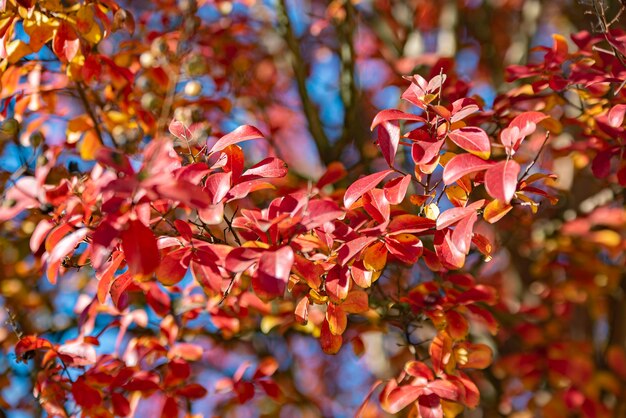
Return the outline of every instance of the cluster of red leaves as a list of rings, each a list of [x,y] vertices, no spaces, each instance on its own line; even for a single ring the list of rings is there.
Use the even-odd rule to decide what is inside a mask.
[[[506,414],[515,410],[530,411],[549,417],[557,417],[575,414],[592,417],[609,417],[623,414],[623,402],[614,400],[623,398],[624,379],[623,314],[615,294],[621,294],[623,288],[624,208],[598,196],[626,184],[626,168],[623,151],[625,96],[623,80],[626,75],[624,33],[620,29],[598,34],[583,32],[573,35],[574,51],[563,37],[555,34],[552,47],[538,47],[544,57],[533,64],[513,66],[508,69],[509,80],[518,82],[519,86],[496,100],[496,107],[515,106],[529,108],[542,108],[556,117],[560,123],[576,140],[562,142],[552,148],[554,158],[573,160],[576,168],[589,167],[594,180],[590,189],[595,192],[570,210],[567,219],[549,220],[548,229],[557,222],[559,226],[552,231],[536,226],[530,231],[517,234],[533,258],[525,299],[512,318],[511,327],[500,335],[500,358],[492,369],[501,381],[503,393],[500,399],[500,411]],[[585,322],[590,326],[576,335],[570,324]]]
[[[469,125],[472,115],[481,111],[474,101],[462,98],[445,107],[439,95],[446,76],[438,76],[429,81],[415,75],[403,98],[419,109],[420,115],[387,109],[376,116],[371,129],[378,127],[378,144],[390,168],[358,179],[341,194],[324,192],[347,174],[342,165],[332,164],[315,186],[278,196],[263,209],[254,208],[230,209],[233,202],[249,203],[248,194],[271,186],[267,180],[287,175],[286,165],[278,158],[266,158],[246,170],[243,151],[238,143],[263,136],[254,128],[247,125],[208,143],[186,165],[169,140],[155,139],[143,151],[138,169],[125,154],[103,147],[96,154],[97,163],[90,175],[65,179],[54,185],[43,184],[47,171],[55,163],[52,149],[47,165],[38,168],[34,177],[21,177],[6,195],[16,203],[0,213],[1,220],[13,217],[23,210],[47,205],[53,208],[46,219],[40,221],[31,237],[31,249],[45,261],[48,279],[55,284],[58,274],[71,267],[91,265],[99,282],[92,306],[105,303],[108,293],[119,312],[129,307],[129,291],[144,291],[148,305],[165,318],[170,310],[169,299],[153,281],[173,289],[189,272],[206,294],[214,321],[225,332],[229,322],[219,323],[221,307],[210,300],[227,297],[235,282],[244,296],[248,280],[255,297],[267,302],[284,298],[287,289],[296,301],[290,324],[307,325],[312,310],[325,312],[324,316],[313,315],[322,348],[328,353],[339,352],[350,314],[362,314],[369,310],[367,289],[379,278],[389,262],[411,265],[423,258],[428,269],[441,275],[441,280],[423,284],[409,293],[405,300],[416,314],[426,314],[439,331],[430,346],[430,363],[413,362],[405,369],[411,379],[391,380],[381,396],[383,407],[393,413],[411,404],[441,418],[446,401],[475,408],[479,392],[462,369],[487,367],[492,356],[489,347],[468,342],[468,318],[478,317],[493,333],[496,327],[493,317],[482,305],[496,303],[493,288],[475,284],[471,276],[445,273],[462,268],[473,244],[486,256],[491,255],[491,243],[473,230],[480,215],[493,224],[511,209],[513,200],[521,199],[531,179],[514,158],[515,150],[546,116],[535,111],[517,115],[499,135],[503,159],[491,148],[498,135],[489,136],[481,127]],[[415,167],[413,174],[404,174],[395,164],[400,144],[409,148]],[[233,389],[242,402],[252,397],[251,383],[241,382],[242,371],[227,386]],[[177,397],[197,393],[184,386],[173,391],[168,386],[161,389],[168,395],[163,410],[174,409]],[[170,133],[185,144],[194,134],[177,120],[170,125]],[[452,206],[437,216],[435,197],[440,183]],[[95,388],[77,402],[88,411],[103,399]],[[483,185],[490,199],[470,200],[471,192]],[[444,165],[440,182],[432,187],[428,182],[439,164]],[[400,204],[409,199],[424,215],[407,212]],[[73,384],[89,385],[91,369]],[[406,200],[410,185],[424,192]],[[401,133],[400,121],[413,125],[405,134]],[[225,221],[229,235],[217,233]]]

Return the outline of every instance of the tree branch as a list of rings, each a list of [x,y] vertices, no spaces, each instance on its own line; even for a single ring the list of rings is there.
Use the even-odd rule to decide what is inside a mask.
[[[300,50],[299,42],[294,33],[293,28],[288,13],[286,0],[280,0],[277,7],[278,17],[278,21],[282,31],[282,35],[286,43],[291,54],[292,65],[297,84],[299,94],[310,132],[317,146],[321,160],[327,163],[333,161],[329,154],[330,148],[330,142],[324,130],[316,108],[309,95],[306,86],[306,79],[307,77],[304,59]]]

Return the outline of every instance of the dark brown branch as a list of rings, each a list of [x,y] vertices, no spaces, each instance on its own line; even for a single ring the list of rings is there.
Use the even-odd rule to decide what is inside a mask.
[[[310,132],[317,146],[320,157],[325,163],[331,162],[333,158],[329,158],[330,144],[329,140],[325,132],[317,110],[308,93],[306,86],[307,73],[304,59],[300,50],[299,42],[294,33],[293,28],[288,13],[286,0],[280,0],[277,7],[278,16],[278,20],[282,30],[282,35],[289,49],[291,56],[292,65],[297,84],[299,94]]]

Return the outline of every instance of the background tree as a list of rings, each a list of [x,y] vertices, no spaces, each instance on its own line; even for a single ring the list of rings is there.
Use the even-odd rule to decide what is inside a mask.
[[[0,138],[0,296],[3,306],[0,409],[7,416],[300,416],[548,416],[622,417],[626,412],[626,342],[624,256],[626,165],[623,160],[626,68],[626,38],[619,23],[626,7],[622,1],[286,1],[116,1],[0,0],[1,115]]]

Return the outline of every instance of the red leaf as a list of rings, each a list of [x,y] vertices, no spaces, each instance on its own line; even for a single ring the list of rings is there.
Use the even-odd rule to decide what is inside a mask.
[[[414,142],[411,149],[411,154],[413,161],[417,164],[421,166],[430,164],[435,161],[438,156],[445,141],[441,140],[419,140]]]
[[[116,278],[110,288],[110,294],[115,306],[118,307],[120,306],[120,300],[124,292],[133,281],[133,277],[128,270]]]
[[[420,361],[414,361],[410,361],[405,364],[404,369],[407,374],[414,377],[422,378],[427,382],[433,380],[434,376],[431,370],[427,365]]]
[[[426,395],[420,396],[418,402],[418,406],[419,416],[422,418],[443,418],[443,410],[439,396],[433,393],[433,394]]]
[[[105,301],[111,286],[111,282],[124,257],[122,252],[116,250],[112,255],[111,261],[102,272],[96,272],[96,278],[99,280],[97,294],[98,300],[102,305]]]
[[[379,189],[373,189],[363,195],[363,207],[368,214],[376,221],[381,224],[389,221],[390,211],[390,205],[386,198],[383,190]]]
[[[266,178],[277,178],[284,177],[288,171],[286,163],[278,158],[271,157],[263,160],[256,164],[252,167],[244,172],[243,177],[252,176]]]
[[[409,233],[419,233],[427,231],[435,227],[435,221],[430,219],[411,214],[401,214],[403,215],[394,216],[390,222],[387,229],[390,234]]]
[[[161,414],[161,418],[165,418],[178,417],[179,415],[179,408],[177,404],[176,398],[168,396],[165,401],[163,407]]]
[[[339,302],[346,299],[349,291],[350,281],[350,277],[348,273],[348,269],[335,266],[328,273],[326,279],[326,290],[332,301]]]
[[[464,316],[463,316],[454,310],[450,310],[445,314],[446,322],[446,329],[450,335],[453,339],[458,340],[465,338],[469,330],[467,321]]]
[[[441,398],[446,399],[452,401],[458,401],[460,396],[459,389],[455,384],[451,382],[446,380],[438,379],[428,384],[428,389],[429,389]]]
[[[201,385],[196,383],[192,383],[176,390],[176,394],[185,398],[190,399],[198,399],[202,398],[208,394],[207,390]]]
[[[626,104],[619,104],[613,107],[612,107],[608,114],[608,119],[609,125],[615,128],[620,128],[624,120],[624,117],[626,113]]]
[[[43,349],[48,349],[52,348],[52,344],[48,340],[34,336],[30,335],[24,337],[19,340],[15,347],[15,354],[18,359],[23,359],[26,353],[34,350]]]
[[[390,254],[394,255],[398,259],[403,262],[409,264],[415,264],[423,252],[423,245],[420,239],[413,235],[409,234],[398,234],[393,236],[385,238],[385,245]]]
[[[243,125],[226,135],[219,139],[212,147],[207,154],[211,154],[222,150],[231,145],[239,143],[245,141],[255,139],[263,138],[263,134],[256,128],[252,126],[247,125]]]
[[[190,242],[193,236],[193,232],[191,226],[186,222],[179,219],[175,219],[177,220],[174,220],[174,225],[177,231],[178,231],[182,238]]]
[[[341,335],[334,335],[330,330],[328,322],[324,320],[321,327],[320,336],[320,344],[323,351],[327,354],[334,354],[338,353],[342,345],[343,340]]]
[[[443,371],[450,360],[452,352],[452,342],[449,336],[444,332],[439,332],[430,345],[429,352],[431,358],[433,370],[439,375]]]
[[[377,114],[372,122],[370,129],[373,130],[377,126],[386,122],[400,120],[407,120],[419,122],[427,122],[423,117],[412,114],[406,113],[396,109],[387,109],[381,111]]]
[[[113,411],[116,415],[124,417],[129,415],[131,411],[130,403],[122,394],[115,392],[111,393],[111,398],[113,409]]]
[[[166,254],[162,259],[155,273],[158,280],[165,286],[171,286],[181,281],[187,272],[191,256],[190,250],[187,248],[180,248]]]
[[[80,47],[80,41],[77,36],[75,31],[70,24],[63,20],[62,19],[59,27],[58,27],[54,36],[52,44],[54,53],[63,61],[71,61],[76,55]]]
[[[395,414],[397,413],[420,398],[424,390],[424,386],[402,385],[404,386],[399,386],[392,390],[388,395],[385,402],[383,404],[384,409],[391,414]]]
[[[155,271],[159,265],[160,257],[155,236],[151,230],[138,220],[131,220],[126,230],[122,232],[122,246],[130,272],[133,276],[146,277]]]
[[[72,383],[71,391],[75,401],[78,405],[86,409],[90,409],[100,405],[102,401],[102,397],[99,391],[88,385],[84,382],[84,378],[81,376],[76,382]]]
[[[383,124],[378,127],[378,144],[385,159],[389,166],[393,166],[394,161],[400,139],[400,127],[390,122],[383,122]]]
[[[368,297],[367,293],[364,291],[356,289],[349,292],[347,298],[342,302],[341,307],[345,312],[350,313],[363,313],[369,311]]]
[[[87,235],[90,229],[85,228],[81,228],[67,235],[56,244],[50,253],[48,260],[48,266],[47,273],[49,281],[54,284],[57,276],[59,267],[62,259],[72,254],[77,245],[79,245]]]
[[[225,268],[231,272],[238,273],[245,271],[261,257],[262,250],[257,248],[237,247],[228,254],[225,261]]]
[[[459,250],[457,246],[452,242],[450,231],[443,232],[439,231],[435,236],[435,248],[437,256],[445,268],[450,269],[458,269],[463,267],[465,263],[465,254]]]
[[[406,176],[393,179],[388,182],[383,186],[383,190],[387,199],[390,204],[396,205],[400,204],[403,200],[405,196],[412,177],[411,175],[406,175]]]
[[[488,169],[492,164],[492,162],[484,160],[472,154],[461,154],[452,158],[446,165],[444,169],[443,176],[444,184],[449,185],[453,183],[462,177],[468,174]]]
[[[374,279],[374,272],[366,269],[362,262],[354,262],[349,268],[351,276],[354,281],[359,287],[366,288],[370,287]]]
[[[347,171],[341,162],[331,162],[328,166],[326,171],[318,181],[316,185],[317,189],[321,189],[327,185],[332,184],[342,179],[347,175]]]
[[[278,297],[283,295],[286,287],[294,260],[294,253],[290,246],[286,246],[274,251],[264,251],[259,259],[257,271],[252,280],[252,285],[256,293],[261,297],[267,299]]]
[[[610,150],[606,150],[597,153],[592,162],[591,168],[594,175],[598,178],[605,178],[609,176],[611,169],[611,160],[613,156],[614,152]]]
[[[345,312],[342,307],[332,303],[327,304],[326,319],[328,322],[330,332],[335,335],[341,335],[345,330],[347,326],[347,316]]]
[[[297,322],[302,325],[306,325],[308,321],[308,316],[309,298],[305,295],[298,303],[295,309],[294,314]]]
[[[448,133],[448,137],[457,145],[461,148],[483,159],[488,159],[490,155],[490,141],[485,131],[480,128],[474,127],[464,127]]]
[[[212,296],[214,293],[221,294],[222,277],[218,268],[214,265],[204,265],[195,261],[192,261],[191,266],[191,273],[195,280],[200,284],[204,291],[208,296]]]
[[[519,164],[513,160],[506,160],[498,163],[487,170],[485,174],[485,186],[488,193],[493,197],[506,204],[508,204],[513,197],[517,187],[518,178],[521,168]]]
[[[359,253],[364,248],[373,242],[377,240],[377,237],[366,237],[359,237],[344,244],[340,247],[338,253],[338,257],[339,265],[343,266],[347,263]]]
[[[363,177],[357,180],[348,187],[344,195],[344,205],[346,208],[350,208],[354,202],[355,202],[365,193],[371,190],[375,187],[386,177],[394,171],[389,169]]]

